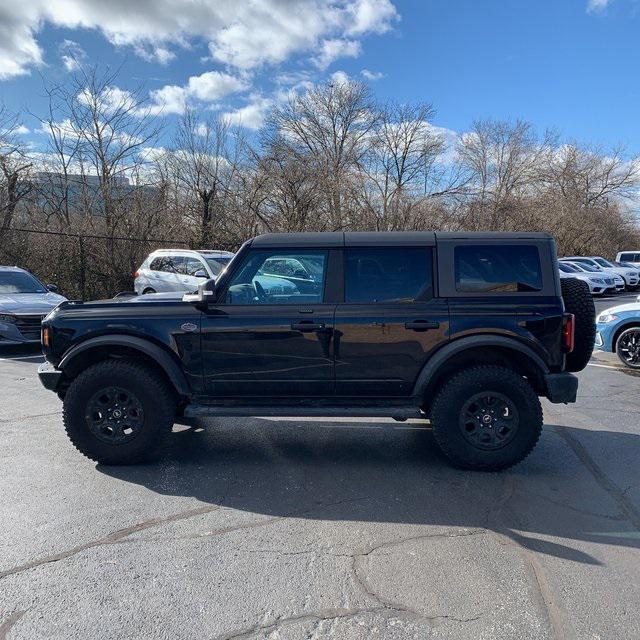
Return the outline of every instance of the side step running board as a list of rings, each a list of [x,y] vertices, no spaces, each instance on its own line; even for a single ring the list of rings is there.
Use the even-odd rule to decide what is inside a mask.
[[[294,405],[272,406],[230,406],[191,404],[184,408],[184,418],[199,418],[211,416],[236,417],[389,417],[401,422],[411,418],[425,418],[424,414],[416,406],[374,407],[346,407],[324,406],[314,407]]]

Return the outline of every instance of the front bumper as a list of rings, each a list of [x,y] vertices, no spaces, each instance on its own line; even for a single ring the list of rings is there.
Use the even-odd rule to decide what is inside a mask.
[[[62,371],[58,370],[50,362],[43,362],[38,368],[38,375],[43,386],[47,389],[53,391],[57,391],[62,375]]]
[[[20,331],[19,327],[12,323],[0,322],[0,345],[35,344],[40,342],[40,336],[39,331],[37,337],[32,331],[25,334]]]
[[[547,392],[547,398],[553,403],[572,403],[576,401],[578,385],[578,378],[574,375],[568,372],[558,373],[545,375],[545,381]]]

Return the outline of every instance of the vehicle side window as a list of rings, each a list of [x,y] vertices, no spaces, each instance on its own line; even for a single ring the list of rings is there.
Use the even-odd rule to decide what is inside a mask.
[[[178,256],[161,256],[156,258],[151,262],[150,269],[157,271],[172,273],[184,273],[183,268],[183,258]]]
[[[228,287],[225,300],[225,304],[317,304],[322,302],[326,274],[327,252],[323,250],[254,250],[249,253],[239,271],[235,273]]]
[[[520,292],[541,291],[542,285],[541,264],[537,247],[525,245],[466,245],[456,247],[454,251],[455,274],[456,290],[462,292],[487,293]]]
[[[410,302],[416,299],[424,300],[433,297],[432,256],[430,248],[377,247],[346,249],[345,270],[345,303],[357,303]]]
[[[186,257],[184,260],[184,270],[186,275],[193,276],[200,271],[207,271],[205,265],[201,261],[196,258]]]

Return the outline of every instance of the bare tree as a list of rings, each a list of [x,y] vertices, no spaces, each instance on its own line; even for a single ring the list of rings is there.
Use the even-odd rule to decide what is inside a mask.
[[[33,184],[27,179],[27,174],[32,167],[32,163],[26,154],[26,150],[19,137],[19,130],[21,123],[18,115],[9,112],[4,105],[0,105],[0,242],[6,236],[12,224],[18,203],[30,193]]]
[[[232,186],[239,170],[245,147],[244,137],[239,129],[233,129],[227,119],[216,117],[201,121],[191,110],[187,110],[179,122],[168,159],[168,164],[172,178],[184,197],[186,205],[197,222],[200,231],[199,240],[202,246],[209,246],[214,237],[214,231],[222,225],[224,212],[234,199]]]
[[[355,169],[359,167],[362,159],[368,148],[370,135],[381,118],[367,86],[360,83],[348,82],[334,82],[312,88],[303,95],[292,93],[285,104],[274,109],[269,118],[265,134],[266,148],[278,151],[272,154],[277,157],[284,152],[297,162],[306,164],[323,180],[324,206],[329,228],[336,230],[347,227],[358,213],[349,209],[349,200],[347,196],[351,188]]]

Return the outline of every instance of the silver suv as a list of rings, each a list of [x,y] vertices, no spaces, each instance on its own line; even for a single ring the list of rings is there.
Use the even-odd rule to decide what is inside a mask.
[[[200,283],[207,279],[216,279],[230,261],[234,254],[226,251],[202,250],[163,249],[152,252],[134,274],[134,288],[137,294],[143,294],[178,291],[193,292],[197,290]]]
[[[66,298],[56,293],[57,289],[54,285],[44,285],[29,272],[18,267],[0,266],[0,346],[40,342],[41,322],[46,315]]]

